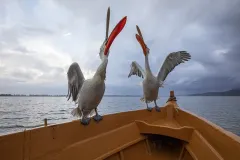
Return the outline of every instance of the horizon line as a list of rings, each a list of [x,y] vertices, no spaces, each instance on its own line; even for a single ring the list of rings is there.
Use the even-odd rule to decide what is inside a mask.
[[[15,94],[1,93],[0,96],[65,96],[65,97],[68,95],[62,94]],[[140,95],[126,95],[122,94],[118,95],[119,94],[107,94],[103,96],[142,96]]]

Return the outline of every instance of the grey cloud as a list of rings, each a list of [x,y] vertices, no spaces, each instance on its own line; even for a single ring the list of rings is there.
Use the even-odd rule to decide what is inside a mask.
[[[37,35],[44,35],[42,34],[46,35],[50,35],[54,34],[54,31],[44,28],[32,27],[28,26],[24,26],[22,27],[23,31],[24,34]]]
[[[30,70],[26,72],[27,71],[22,71],[17,69],[13,71],[10,73],[10,77],[11,75],[12,77],[21,79],[26,80],[31,80],[37,75],[33,74],[35,73],[30,71]]]
[[[23,81],[21,81],[10,79],[0,79],[0,93],[20,94],[66,94],[67,90],[67,88],[62,83],[61,85],[52,83],[44,84],[28,84]]]
[[[4,71],[0,73],[3,73],[7,71],[8,71],[8,75],[12,77],[13,78],[20,80],[29,81],[34,80],[37,76],[38,80],[43,80],[58,81],[57,84],[59,82],[59,78],[63,80],[64,70],[64,69],[59,67],[55,67],[51,66],[42,59],[42,60],[36,57],[36,54],[42,54],[37,52],[28,50],[24,47],[18,46],[18,47],[10,51],[13,51],[11,52],[1,52],[1,60],[8,64],[5,66],[1,66],[0,70]],[[11,70],[9,70],[9,69],[11,67],[15,68]],[[19,51],[21,53],[19,53],[15,51]]]
[[[98,53],[100,46],[94,45],[96,41],[102,41],[104,38],[106,11],[107,7],[111,6],[111,13],[110,32],[114,26],[123,16],[127,15],[128,19],[127,23],[123,31],[116,39],[111,47],[106,79],[107,85],[106,94],[142,94],[142,89],[139,85],[143,79],[136,77],[127,78],[130,68],[131,62],[135,60],[144,68],[144,57],[142,50],[135,37],[137,24],[143,32],[144,39],[150,49],[150,64],[155,76],[160,68],[166,56],[171,52],[182,50],[186,50],[192,55],[192,59],[188,62],[180,65],[171,73],[167,79],[165,88],[161,88],[160,95],[168,95],[168,91],[174,89],[177,93],[181,94],[219,90],[223,90],[240,87],[240,76],[239,72],[240,66],[240,37],[240,12],[238,8],[240,2],[236,0],[229,1],[225,0],[197,1],[188,0],[182,1],[145,1],[140,3],[136,0],[130,2],[128,1],[115,2],[111,1],[82,1],[74,0],[70,1],[56,0],[49,5],[54,5],[56,10],[51,11],[54,16],[42,18],[51,12],[35,7],[38,11],[36,16],[40,22],[28,20],[29,23],[25,25],[17,24],[14,26],[4,28],[0,26],[0,51],[1,61],[10,65],[20,66],[34,69],[43,73],[38,78],[41,80],[50,80],[44,84],[40,84],[49,92],[56,92],[66,93],[66,71],[68,68],[66,64],[57,66],[52,66],[44,60],[34,55],[41,54],[41,52],[32,51],[21,45],[18,41],[27,36],[31,38],[46,36],[48,40],[52,42],[59,51],[64,51],[64,54],[71,56],[72,61],[77,61],[81,68],[85,69],[86,73],[95,71],[100,63]],[[44,91],[31,84],[24,80],[34,79],[34,72],[28,77],[21,72],[16,75],[15,71],[9,72],[19,78],[12,82],[12,91],[25,88],[30,92],[33,90],[41,92]],[[72,32],[71,36],[63,37],[58,36],[67,32]],[[7,14],[3,13],[0,17],[0,23],[5,22],[4,18]],[[0,66],[1,73],[6,71],[8,66]],[[85,44],[84,42],[90,43],[94,40],[94,44]],[[86,34],[79,32],[86,29]],[[60,80],[56,85],[53,80]],[[10,50],[11,52],[7,52],[1,48]],[[17,61],[22,63],[20,65],[16,65]],[[20,84],[21,80],[26,82]],[[62,11],[58,15],[57,11]],[[84,40],[81,45],[80,40]],[[80,47],[75,47],[77,43]]]
[[[24,47],[22,46],[18,46],[13,49],[13,50],[21,52],[23,54],[31,52]],[[32,52],[33,52],[33,51],[32,50]]]
[[[147,5],[146,9],[151,16],[144,17],[140,20],[141,15],[135,16],[134,12],[138,14],[139,10],[143,11],[141,7],[136,7],[133,9],[134,3],[121,4],[118,8],[125,7],[125,12],[130,17],[127,26],[129,30],[126,34],[132,34],[131,41],[135,41],[134,36],[136,32],[135,25],[138,23],[143,32],[144,38],[151,51],[150,56],[150,60],[152,69],[155,74],[158,72],[167,54],[174,51],[181,50],[187,50],[192,56],[192,60],[202,65],[206,71],[205,75],[201,75],[204,77],[198,77],[197,81],[192,77],[198,74],[193,72],[183,76],[186,76],[195,80],[194,81],[190,81],[188,86],[184,84],[178,84],[181,86],[176,86],[170,83],[168,86],[169,88],[174,87],[181,90],[188,90],[192,87],[195,91],[200,90],[204,91],[211,90],[217,90],[227,88],[237,87],[240,84],[236,81],[233,85],[233,79],[230,77],[239,77],[236,72],[240,67],[235,61],[239,61],[238,47],[240,42],[238,37],[239,31],[240,13],[237,8],[240,4],[239,1],[232,1],[230,2],[222,0],[220,1],[188,1],[180,2],[162,1]],[[112,77],[117,77],[120,79],[115,79],[115,82],[125,82],[124,84],[131,84],[132,80],[126,79],[126,76],[130,69],[130,64],[129,60],[136,60],[140,65],[144,67],[144,58],[140,46],[135,42],[135,47],[136,51],[128,53],[127,57],[115,57],[115,55],[120,54],[119,51],[112,56],[121,62],[121,70],[114,65],[115,61],[113,60],[109,62],[109,74],[114,75],[107,79],[110,79],[114,82]],[[81,10],[74,10],[81,5],[76,2],[78,1],[71,2],[77,4],[66,3],[60,2],[77,14]],[[173,82],[180,78],[183,78],[180,73],[173,73],[169,75],[167,82]],[[222,60],[220,55],[214,55],[215,50],[228,49],[226,54],[222,55]],[[92,15],[94,14],[86,11],[85,13],[90,15],[90,20],[97,21]],[[185,66],[179,66],[172,72],[177,72]],[[116,11],[115,4],[111,4],[111,7],[114,8],[113,15]],[[141,79],[136,78],[133,82],[141,82]],[[97,3],[96,6],[92,6],[92,9],[99,5]],[[218,84],[212,83],[217,80]],[[91,3],[85,4],[87,7]],[[192,64],[191,59],[188,63]],[[136,24],[132,23],[133,21],[137,22]],[[130,33],[130,27],[132,32]]]
[[[33,68],[40,69],[46,72],[47,70],[48,72],[48,65],[44,61],[37,58],[36,58],[35,54],[40,54],[38,53],[30,54],[26,54],[28,53],[28,49],[27,51],[26,48],[20,48],[22,47],[16,49],[19,51],[20,49],[21,51],[26,50],[27,52],[13,53],[9,52],[5,52],[1,51],[1,58],[4,62],[5,61],[10,65],[17,67],[26,66],[30,68]],[[12,51],[14,51],[13,49]]]
[[[230,77],[218,76],[214,77],[208,77],[200,78],[199,80],[195,81],[190,84],[176,85],[172,85],[171,87],[176,90],[179,91],[188,91],[185,93],[189,94],[196,93],[200,93],[208,91],[225,91],[234,88],[239,88],[239,81],[238,81],[234,78]]]
[[[226,59],[233,62],[233,66],[234,64],[236,68],[237,66],[235,65],[240,65],[239,61],[240,59],[240,42],[239,44],[233,45],[231,49],[228,53],[224,55],[225,59]]]

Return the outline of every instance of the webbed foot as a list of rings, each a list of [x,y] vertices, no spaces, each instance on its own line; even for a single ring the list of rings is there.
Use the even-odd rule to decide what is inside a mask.
[[[150,113],[152,110],[152,108],[148,107],[147,108],[147,109]]]
[[[157,112],[161,112],[161,111],[160,107],[156,106],[155,105],[155,109]]]
[[[90,118],[83,118],[79,121],[81,121],[81,124],[86,125],[88,125],[90,121]]]
[[[97,114],[92,118],[97,122],[98,122],[102,120],[103,118],[104,117],[98,114]]]

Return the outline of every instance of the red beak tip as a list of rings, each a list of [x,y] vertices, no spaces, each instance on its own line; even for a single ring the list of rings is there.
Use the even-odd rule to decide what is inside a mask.
[[[113,41],[120,32],[121,32],[125,25],[127,20],[127,16],[125,16],[125,17],[121,19],[121,20],[113,30],[110,35],[107,43],[106,44],[106,48],[104,52],[105,56],[106,55]]]
[[[127,20],[127,16],[125,16],[120,22],[121,25],[122,23],[124,27],[125,25]]]

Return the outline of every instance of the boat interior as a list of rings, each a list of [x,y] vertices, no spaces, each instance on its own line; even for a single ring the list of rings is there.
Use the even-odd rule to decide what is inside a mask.
[[[185,111],[178,106],[176,102],[176,98],[172,90],[170,96],[165,105],[161,107],[161,113],[154,110],[150,112],[145,109],[133,111],[117,113],[104,116],[102,121],[98,122],[91,120],[89,125],[85,126],[81,124],[79,120],[75,120],[71,122],[53,125],[47,125],[46,120],[44,127],[37,128],[7,135],[0,136],[0,150],[1,160],[80,160],[130,160],[134,159],[141,160],[158,160],[156,159],[169,160],[235,160],[240,159],[240,141],[239,137],[208,121],[189,112]]]

